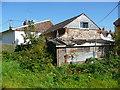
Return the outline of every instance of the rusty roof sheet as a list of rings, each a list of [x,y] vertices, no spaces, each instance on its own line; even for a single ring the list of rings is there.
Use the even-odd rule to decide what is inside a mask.
[[[91,39],[87,40],[83,39],[76,39],[66,40],[62,40],[58,38],[56,39],[56,38],[51,40],[47,40],[50,41],[57,45],[76,45],[74,44],[81,45],[87,43],[95,43],[108,44],[114,44],[114,41],[109,41],[101,39]]]
[[[96,39],[84,40],[77,39],[73,39],[72,41],[77,44],[79,45],[83,44],[87,42],[90,43],[95,43],[96,42],[97,43],[106,44],[115,43],[113,41],[109,41],[101,39]]]

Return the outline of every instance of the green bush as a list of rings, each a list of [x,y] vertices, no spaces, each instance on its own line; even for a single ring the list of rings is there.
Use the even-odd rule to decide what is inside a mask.
[[[96,58],[90,57],[92,58],[87,58],[85,62],[86,63],[92,63],[98,60],[98,58]]]
[[[7,60],[7,57],[6,60],[3,60],[3,70],[2,74],[3,78],[3,88],[117,88],[119,84],[119,82],[117,82],[118,77],[119,79],[119,75],[118,73],[113,71],[110,73],[105,73],[97,72],[91,73],[88,71],[84,71],[85,69],[89,70],[88,68],[90,67],[89,64],[88,67],[86,63],[82,64],[72,64],[70,65],[64,64],[63,67],[56,67],[54,66],[50,63],[43,65],[48,68],[44,69],[46,70],[43,70],[35,72],[31,72],[31,70],[27,69],[23,69],[20,64],[17,60]],[[96,66],[92,65],[91,67],[96,67]],[[81,73],[78,73],[78,71],[81,71]],[[92,63],[90,63],[90,65],[94,64]],[[97,63],[95,64],[97,65]],[[93,69],[95,68],[91,68]]]
[[[2,59],[4,60],[11,61],[9,60],[15,61],[13,60],[18,60],[19,56],[20,56],[18,52],[14,52],[2,51]]]
[[[40,38],[36,40],[38,40],[37,44],[35,44],[31,45],[31,48],[27,48],[21,51],[11,52],[3,52],[2,55],[3,53],[2,57],[3,55],[3,60],[7,60],[8,62],[8,60],[11,61],[9,60],[15,61],[15,60],[19,62],[22,68],[31,70],[32,71],[38,71],[50,69],[54,67],[51,62],[53,61],[52,56],[48,53],[46,49],[46,45],[45,38],[43,37]]]
[[[85,63],[81,64],[66,64],[64,63],[61,67],[53,66],[52,61],[53,60],[51,55],[47,52],[46,47],[45,39],[44,37],[38,39],[38,42],[36,42],[32,45],[29,45],[29,49],[25,47],[22,51],[10,52],[2,52],[3,70],[2,74],[3,76],[3,88],[115,88],[119,86],[120,86],[120,81],[119,77],[120,77],[119,69],[120,57],[116,56],[112,54],[107,57],[103,59],[92,58],[88,58]]]

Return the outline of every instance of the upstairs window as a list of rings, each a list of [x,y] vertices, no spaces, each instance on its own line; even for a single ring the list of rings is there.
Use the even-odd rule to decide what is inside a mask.
[[[88,28],[88,22],[80,22],[80,27],[83,28]]]

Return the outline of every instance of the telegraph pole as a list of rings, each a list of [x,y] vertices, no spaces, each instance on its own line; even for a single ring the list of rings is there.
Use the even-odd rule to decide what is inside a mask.
[[[95,37],[95,45],[93,55],[94,59],[96,56],[96,49],[97,37],[97,32],[96,30]]]

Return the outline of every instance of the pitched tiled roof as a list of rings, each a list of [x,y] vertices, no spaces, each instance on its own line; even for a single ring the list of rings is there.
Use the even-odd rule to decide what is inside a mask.
[[[101,30],[98,30],[98,33],[102,33],[104,37],[107,37],[108,34],[113,34],[108,32],[108,31]]]
[[[41,32],[41,33],[46,31],[47,30],[53,25],[51,21],[49,20],[45,20],[45,21],[34,23],[36,33],[37,32]],[[24,31],[24,28],[29,26],[27,25],[23,26],[15,28],[14,29],[14,30],[19,31]]]
[[[65,26],[80,16],[84,14],[87,18],[88,18],[97,26],[90,18],[86,16],[87,15],[83,13],[79,15],[69,19],[55,25],[54,25],[45,32],[46,33],[52,32],[61,28],[65,28],[63,27]],[[99,26],[98,28],[100,29]]]
[[[45,32],[46,33],[54,31],[64,27],[65,26],[74,20],[78,17],[82,15],[78,15],[78,16],[71,18],[60,23],[54,25]]]
[[[120,26],[120,18],[118,19],[114,22],[115,27],[116,26]]]
[[[105,36],[103,37],[107,37],[108,34],[110,34],[106,31],[102,31],[104,32],[100,32]]]

